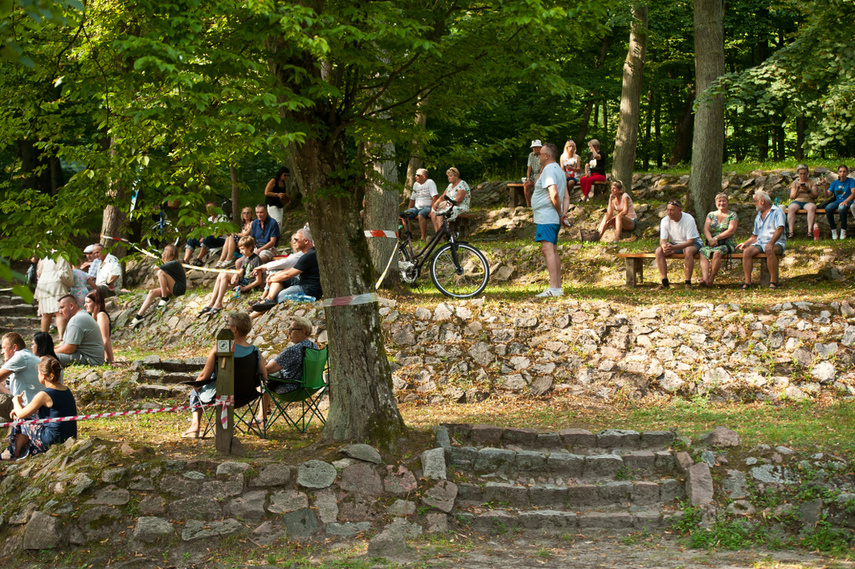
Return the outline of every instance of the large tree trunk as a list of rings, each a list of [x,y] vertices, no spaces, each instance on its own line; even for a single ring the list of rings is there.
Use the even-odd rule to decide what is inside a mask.
[[[692,152],[693,156],[689,184],[689,190],[693,200],[696,217],[704,215],[712,208],[714,197],[721,187],[722,164],[724,141],[724,119],[723,98],[720,96],[712,98],[705,95],[705,91],[719,76],[724,75],[723,0],[694,0],[694,13],[696,88],[699,99],[699,103],[695,113],[695,122]]]
[[[369,183],[365,197],[365,230],[371,230],[397,231],[397,213],[400,197],[397,188],[397,171],[394,156],[394,144],[383,145],[384,159],[374,163],[374,178],[373,183]],[[377,277],[383,272],[395,248],[396,240],[388,237],[370,237],[368,242],[372,265]],[[383,282],[387,284],[394,282],[394,278],[388,278]]]
[[[128,189],[124,184],[113,181],[107,193],[108,203],[103,212],[100,243],[110,249],[112,253],[121,259],[127,252],[126,243],[120,239],[126,239],[128,235],[127,214],[123,206],[129,203]],[[111,143],[109,151],[111,156],[115,156],[115,148]],[[107,239],[109,237],[115,240]]]
[[[646,47],[648,10],[646,4],[632,6],[633,19],[630,35],[628,51],[624,65],[620,106],[620,118],[615,139],[612,178],[624,182],[627,189],[631,187],[638,137],[640,99]]]

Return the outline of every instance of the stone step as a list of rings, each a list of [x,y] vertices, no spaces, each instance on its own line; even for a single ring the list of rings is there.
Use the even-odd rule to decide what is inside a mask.
[[[137,398],[179,398],[187,395],[188,391],[188,386],[161,385],[145,384],[135,386],[134,391]]]
[[[141,360],[135,360],[130,368],[134,371],[149,370],[147,371],[159,370],[172,373],[185,373],[198,374],[204,366],[206,361],[206,357],[189,358],[185,360],[173,359],[163,359],[156,355],[150,355]]]
[[[581,532],[597,529],[618,530],[648,530],[668,527],[683,516],[681,511],[644,510],[632,512],[627,511],[619,512],[582,511],[574,512],[543,509],[542,510],[512,511],[501,509],[492,509],[481,512],[455,512],[455,518],[460,524],[464,524],[475,530],[493,534],[513,530],[535,530],[560,533],[577,530]]]
[[[144,369],[132,375],[132,380],[141,383],[147,383],[173,385],[192,380],[198,375],[198,372],[168,372],[161,369]]]
[[[675,456],[669,451],[655,451],[644,450],[630,451],[623,455],[611,454],[579,455],[562,450],[553,452],[535,451],[516,451],[507,449],[464,447],[451,447],[445,450],[449,466],[457,471],[478,474],[494,474],[509,477],[559,477],[565,480],[574,479],[603,481],[608,480],[625,480],[640,476],[677,476],[679,471]]]
[[[608,429],[595,434],[584,429],[566,429],[551,433],[539,433],[535,429],[519,428],[503,428],[491,425],[443,424],[453,445],[479,447],[485,446],[516,449],[566,450],[583,454],[600,449],[647,450],[668,449],[677,438],[673,431],[653,431],[640,433],[632,430]]]
[[[29,304],[23,303],[18,304],[6,304],[0,305],[0,318],[19,316],[34,316],[38,313],[35,308]]]
[[[30,304],[20,297],[16,295],[12,295],[8,292],[0,293],[0,306],[8,306],[25,305],[29,306]]]
[[[4,316],[0,318],[0,335],[10,332],[19,332],[24,338],[28,346],[34,334],[40,330],[40,319],[36,317],[16,316]]]
[[[542,508],[559,511],[576,511],[587,508],[615,511],[656,508],[666,505],[676,506],[679,500],[686,498],[685,485],[676,479],[667,479],[660,481],[616,481],[594,484],[573,481],[550,483],[521,484],[489,481],[482,484],[458,483],[458,506],[469,511],[488,509],[499,507],[523,510]]]

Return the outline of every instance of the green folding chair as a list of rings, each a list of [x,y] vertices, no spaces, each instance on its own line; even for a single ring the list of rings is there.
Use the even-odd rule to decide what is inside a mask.
[[[300,432],[305,434],[313,417],[317,418],[322,424],[327,423],[318,405],[329,390],[325,378],[328,367],[328,347],[320,349],[305,348],[303,353],[302,378],[299,382],[290,381],[282,378],[279,374],[270,374],[267,381],[286,383],[299,386],[296,390],[282,394],[278,394],[271,390],[264,388],[273,403],[273,407],[264,428],[270,428],[280,417]]]
[[[262,438],[266,438],[266,432],[262,424],[255,422],[256,415],[260,414],[262,393],[258,388],[262,385],[258,370],[259,354],[256,349],[248,355],[240,358],[234,358],[234,387],[235,395],[234,414],[235,432],[252,433]],[[220,419],[220,407],[204,407],[205,428],[202,434],[202,438],[214,433],[216,421]],[[215,377],[202,383],[202,385],[217,382]],[[185,382],[186,384],[196,386],[196,382]],[[203,402],[208,403],[213,400],[213,395],[209,401],[203,400]],[[216,364],[219,368],[219,357]]]

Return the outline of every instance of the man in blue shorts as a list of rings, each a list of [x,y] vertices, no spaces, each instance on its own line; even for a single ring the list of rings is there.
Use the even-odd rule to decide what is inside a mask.
[[[752,235],[749,239],[737,245],[737,249],[744,251],[743,258],[744,281],[741,289],[746,290],[751,287],[751,277],[753,266],[753,258],[760,253],[765,253],[770,277],[769,288],[778,289],[778,270],[780,258],[783,254],[786,246],[784,231],[786,224],[786,216],[780,208],[774,205],[769,195],[762,191],[755,192],[753,200],[757,211],[754,223]]]
[[[663,290],[668,289],[670,285],[667,275],[667,258],[675,254],[684,253],[685,288],[690,290],[694,263],[694,255],[699,251],[703,244],[699,234],[696,222],[691,215],[683,212],[680,202],[672,199],[667,205],[667,215],[660,221],[660,245],[655,252],[657,265],[662,283],[654,290]]]
[[[539,157],[541,168],[539,175],[534,185],[531,201],[536,227],[535,241],[541,243],[542,251],[545,257],[549,276],[549,288],[536,296],[541,297],[561,296],[563,294],[560,259],[557,252],[557,241],[564,194],[566,186],[566,176],[557,162],[558,150],[554,144],[548,143],[540,149]]]

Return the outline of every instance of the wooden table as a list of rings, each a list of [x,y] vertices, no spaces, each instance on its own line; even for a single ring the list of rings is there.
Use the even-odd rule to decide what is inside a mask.
[[[520,206],[526,206],[527,202],[525,197],[524,184],[520,182],[510,182],[507,184],[509,195],[508,205],[512,208]]]

